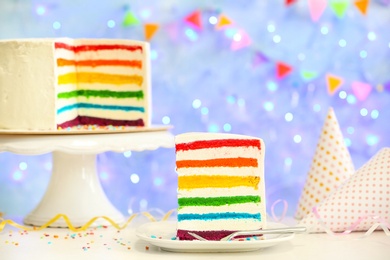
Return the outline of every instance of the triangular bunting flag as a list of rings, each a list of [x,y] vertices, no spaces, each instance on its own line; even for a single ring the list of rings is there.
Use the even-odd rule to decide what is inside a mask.
[[[338,18],[343,18],[349,5],[349,0],[331,0],[330,3],[331,8]]]
[[[327,4],[327,0],[308,0],[308,4],[311,17],[312,20],[315,21],[315,22],[319,20],[326,8]]]
[[[277,66],[276,70],[277,76],[276,74],[277,79],[281,79],[288,75],[292,71],[292,67],[289,65],[285,63],[281,62],[277,62],[276,66]]]
[[[144,25],[144,29],[145,39],[148,41],[152,38],[158,29],[160,25],[151,23],[150,24],[146,24]]]
[[[135,16],[133,12],[129,11],[127,11],[124,17],[122,24],[125,28],[126,27],[137,25],[140,23],[136,16]]]
[[[232,24],[232,22],[226,15],[222,14],[221,14],[218,19],[218,23],[216,24],[215,28],[219,30],[220,29],[224,28]]]
[[[370,0],[358,0],[354,2],[354,4],[360,12],[364,15],[368,14],[367,13],[367,11]]]
[[[297,219],[301,219],[311,212],[313,207],[316,206],[323,201],[345,181],[354,173],[354,166],[348,150],[344,142],[344,140],[338,121],[334,112],[333,108],[329,108],[325,121],[323,125],[320,137],[318,141],[317,146],[305,184],[299,200],[298,208],[295,216]]]
[[[357,99],[361,101],[364,101],[368,96],[372,90],[372,86],[366,83],[356,81],[352,83],[352,90]]]
[[[334,75],[332,75],[328,74],[327,76],[326,74],[327,86],[328,94],[333,95],[336,91],[343,83],[343,79]]]
[[[201,12],[199,11],[194,11],[186,17],[185,16],[185,21],[194,27],[198,29],[202,29]]]
[[[301,76],[303,80],[307,82],[317,77],[318,75],[318,73],[313,71],[303,70],[301,72]]]
[[[255,67],[259,66],[260,64],[265,63],[269,61],[268,57],[263,54],[264,53],[257,51],[259,52],[255,52],[252,62],[252,65]]]
[[[352,231],[367,231],[376,224],[381,223],[384,225],[390,221],[390,148],[383,148],[366,163],[360,168],[345,182],[311,213],[298,224],[306,226],[309,232],[321,232],[325,231],[338,232],[346,232],[345,235]]]
[[[235,51],[242,48],[249,46],[252,42],[249,36],[245,31],[241,30],[239,30],[234,36],[231,45],[231,50]]]
[[[287,6],[291,5],[297,1],[298,0],[285,0],[285,5]]]

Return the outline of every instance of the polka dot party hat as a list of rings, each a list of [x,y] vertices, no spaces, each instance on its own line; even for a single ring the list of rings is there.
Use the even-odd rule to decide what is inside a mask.
[[[335,232],[367,231],[376,224],[383,223],[388,224],[390,219],[390,148],[383,148],[363,166],[348,180],[344,184],[322,203],[317,207],[315,207],[311,213],[301,221],[301,224],[307,227],[309,232],[321,232],[329,230]]]
[[[306,181],[300,198],[295,216],[297,219],[301,219],[311,212],[312,208],[317,205],[325,199],[354,173],[354,166],[348,150],[344,142],[343,136],[333,108],[329,108],[321,133]]]

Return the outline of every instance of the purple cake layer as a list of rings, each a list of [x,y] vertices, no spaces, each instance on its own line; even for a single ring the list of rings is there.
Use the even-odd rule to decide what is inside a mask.
[[[79,116],[74,119],[66,122],[62,124],[57,125],[57,128],[64,128],[76,126],[81,125],[89,125],[108,126],[110,125],[115,126],[145,126],[144,122],[142,119],[132,120],[116,120],[100,118],[83,116]]]
[[[198,240],[188,233],[189,232],[194,233],[208,240],[220,240],[225,237],[237,231],[228,231],[224,230],[218,231],[198,231],[182,230],[178,229],[177,232],[177,238],[180,240]],[[252,237],[250,236],[238,236],[234,238]]]

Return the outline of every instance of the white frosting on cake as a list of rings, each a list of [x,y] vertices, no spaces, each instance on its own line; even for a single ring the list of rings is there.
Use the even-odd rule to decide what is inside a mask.
[[[222,148],[210,148],[195,150],[191,150],[183,152],[179,150],[176,154],[177,161],[178,160],[186,160],[196,158],[199,160],[211,158],[224,158],[226,157],[225,152],[226,152],[226,148],[224,147],[220,147]],[[258,156],[258,154],[259,150],[257,148],[253,147],[238,147],[229,151],[229,157],[235,158],[236,157],[241,157],[254,158]]]
[[[56,129],[56,125],[55,121],[56,115],[56,91],[55,89],[57,77],[56,72],[54,44],[52,40],[24,40],[6,41],[2,40],[0,46],[0,128],[5,129]]]

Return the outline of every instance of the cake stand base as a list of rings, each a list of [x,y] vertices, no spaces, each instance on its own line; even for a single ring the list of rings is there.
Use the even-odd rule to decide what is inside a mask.
[[[124,217],[111,203],[106,196],[103,190],[98,177],[96,167],[96,154],[75,154],[53,151],[53,166],[52,175],[47,189],[42,199],[36,208],[24,218],[24,223],[29,225],[38,226],[42,226],[59,214],[64,214],[70,219],[71,223],[74,227],[81,227],[94,217],[105,216],[117,223],[121,223],[125,221]],[[51,224],[50,227],[69,227],[64,219],[60,218],[56,222]],[[90,226],[106,225],[110,225],[105,219],[99,219]]]

